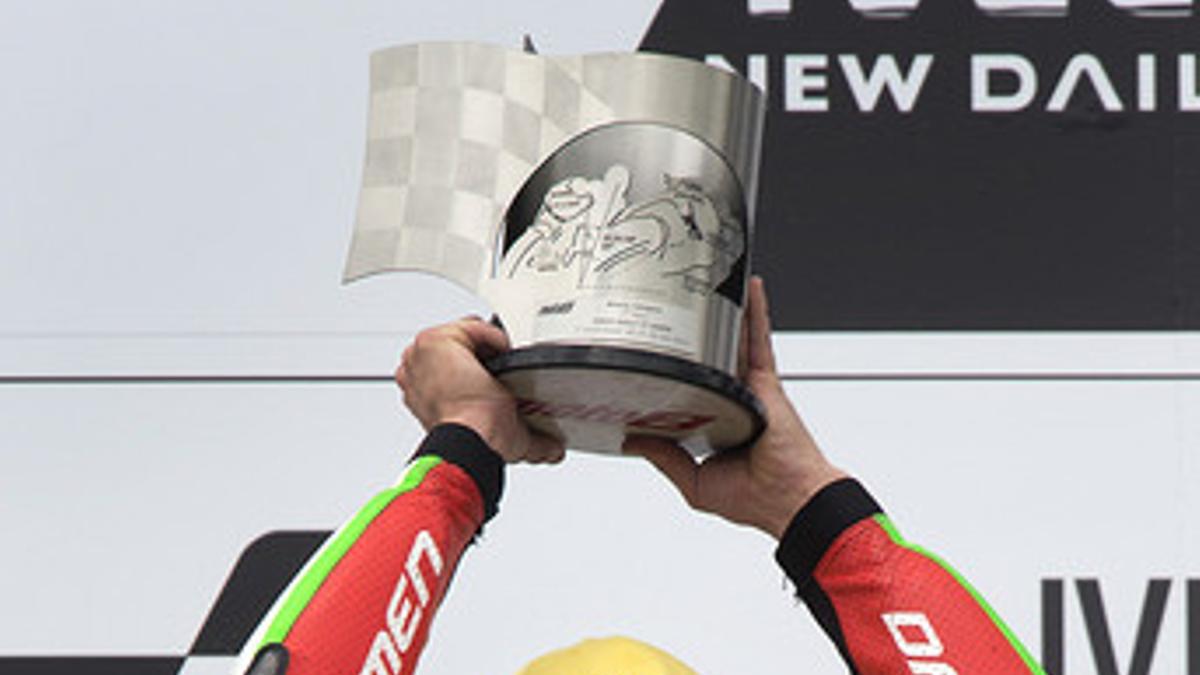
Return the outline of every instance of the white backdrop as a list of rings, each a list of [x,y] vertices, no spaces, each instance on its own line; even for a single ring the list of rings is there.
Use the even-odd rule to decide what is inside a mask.
[[[407,338],[423,326],[485,308],[442,281],[400,275],[340,288],[364,141],[367,54],[380,46],[427,39],[471,39],[514,44],[528,31],[545,52],[633,49],[657,8],[654,0],[587,3],[513,2],[140,2],[44,0],[0,6],[0,378],[0,656],[155,655],[185,653],[237,556],[249,541],[270,530],[332,528],[396,475],[420,434],[389,385],[34,383],[13,378],[158,375],[386,375]],[[1120,668],[1126,669],[1148,578],[1173,579],[1153,673],[1185,672],[1184,578],[1199,576],[1200,540],[1195,523],[1200,382],[1180,375],[1200,371],[1200,339],[1195,335],[786,334],[776,338],[794,397],[833,459],[866,480],[908,537],[946,555],[987,595],[1036,655],[1040,652],[1039,583],[1044,578],[1066,578],[1067,673],[1095,673],[1072,579],[1100,579]],[[536,653],[588,636],[623,633],[659,644],[705,673],[840,673],[844,669],[805,609],[789,597],[765,537],[690,513],[649,468],[629,460],[574,455],[561,467],[513,469],[501,515],[465,559],[421,667],[428,675],[513,672]]]

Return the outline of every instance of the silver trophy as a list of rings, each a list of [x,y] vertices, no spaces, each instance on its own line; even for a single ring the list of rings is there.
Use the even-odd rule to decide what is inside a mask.
[[[527,422],[581,450],[617,452],[627,434],[673,437],[698,456],[751,443],[764,426],[761,405],[735,377],[764,111],[762,92],[738,75],[686,59],[650,54],[540,55],[475,43],[426,43],[379,50],[372,55],[370,112],[363,184],[345,278],[349,282],[380,272],[415,269],[457,282],[490,304],[515,348],[485,365],[514,392]]]

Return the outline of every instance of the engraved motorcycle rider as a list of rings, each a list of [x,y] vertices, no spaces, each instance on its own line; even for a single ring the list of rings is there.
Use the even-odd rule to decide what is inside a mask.
[[[504,274],[511,279],[525,274],[548,275],[574,274],[575,288],[610,288],[632,283],[653,284],[660,291],[678,285],[688,292],[705,295],[714,291],[728,276],[745,251],[745,233],[741,225],[693,179],[662,174],[662,191],[638,202],[629,204],[630,170],[619,164],[611,166],[600,180],[569,176],[550,187],[534,222],[515,242],[505,260]]]

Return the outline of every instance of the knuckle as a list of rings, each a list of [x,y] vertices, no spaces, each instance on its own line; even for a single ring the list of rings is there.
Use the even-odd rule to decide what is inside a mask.
[[[411,352],[418,351],[428,348],[431,342],[435,340],[432,329],[425,329],[418,333],[414,337],[412,342],[406,352],[411,354]]]

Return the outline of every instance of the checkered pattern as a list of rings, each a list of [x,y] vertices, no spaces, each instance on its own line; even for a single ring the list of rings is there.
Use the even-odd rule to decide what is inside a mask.
[[[439,272],[473,290],[489,264],[496,230],[510,201],[539,163],[582,127],[590,127],[613,119],[613,110],[584,85],[583,58],[554,59],[478,44],[432,43],[383,50],[373,55],[368,141],[357,225],[346,273],[348,280],[386,269],[417,269]]]
[[[415,269],[443,275],[474,291],[489,272],[499,226],[511,201],[535,169],[567,141],[592,128],[620,120],[658,121],[692,131],[718,145],[743,143],[743,139],[724,138],[713,122],[711,101],[751,99],[750,86],[728,74],[691,61],[654,55],[606,54],[560,57],[538,56],[494,46],[469,43],[424,43],[381,50],[372,55],[370,116],[362,192],[345,277],[349,281],[386,270]],[[659,96],[658,84],[682,82],[690,97]]]

